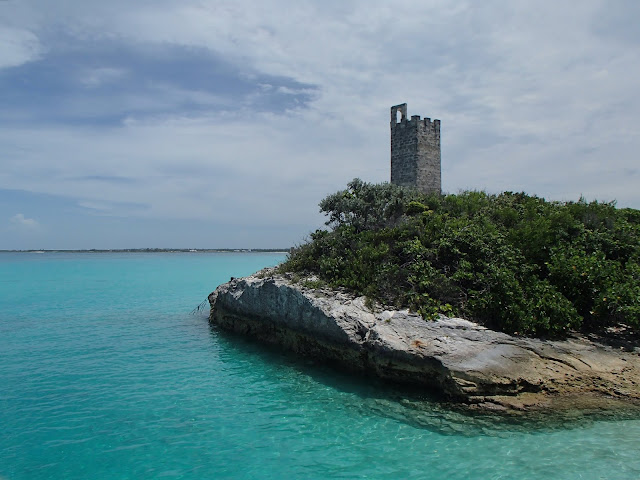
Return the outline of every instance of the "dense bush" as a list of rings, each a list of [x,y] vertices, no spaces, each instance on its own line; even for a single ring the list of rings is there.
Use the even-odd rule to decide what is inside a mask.
[[[407,307],[429,319],[441,313],[469,318],[505,332],[538,335],[557,335],[572,329],[596,330],[623,323],[638,330],[640,315],[640,212],[632,209],[616,209],[612,203],[586,202],[583,198],[576,202],[549,202],[535,196],[509,192],[496,195],[473,191],[450,196],[426,195],[390,184],[372,185],[355,178],[345,190],[329,196],[320,202],[321,211],[327,215],[329,230],[318,230],[311,234],[310,241],[295,250],[281,268],[287,271],[312,273],[332,287],[342,287],[390,306]]]

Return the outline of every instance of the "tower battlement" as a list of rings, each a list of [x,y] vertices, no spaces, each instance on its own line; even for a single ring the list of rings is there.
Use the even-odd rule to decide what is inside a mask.
[[[391,183],[415,188],[426,193],[441,193],[441,158],[440,135],[440,120],[428,118],[423,119],[418,115],[413,116],[409,119],[407,115],[407,103],[391,107]]]

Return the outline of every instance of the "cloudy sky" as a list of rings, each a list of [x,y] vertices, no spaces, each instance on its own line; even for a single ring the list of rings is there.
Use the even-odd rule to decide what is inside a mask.
[[[640,28],[640,3],[636,0],[482,0],[315,0],[152,0],[0,0],[0,249],[45,249],[167,247],[202,248],[293,246],[322,223],[317,201],[357,177],[375,183],[389,180],[389,107],[407,101],[409,114],[442,119],[443,191],[471,189],[523,191],[556,200],[616,200],[619,206],[640,208]]]

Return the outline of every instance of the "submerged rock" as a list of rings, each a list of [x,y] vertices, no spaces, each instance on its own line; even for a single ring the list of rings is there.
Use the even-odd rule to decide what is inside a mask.
[[[210,322],[224,329],[252,336],[262,341],[326,361],[355,372],[363,372],[389,381],[425,388],[442,395],[448,400],[480,409],[527,410],[537,408],[596,408],[625,405],[640,405],[640,348],[621,348],[592,341],[578,334],[560,342],[511,336],[463,319],[442,317],[435,321],[427,321],[405,310],[371,310],[363,298],[332,290],[306,288],[303,284],[269,269],[245,278],[235,279],[218,287],[209,297],[211,307]]]

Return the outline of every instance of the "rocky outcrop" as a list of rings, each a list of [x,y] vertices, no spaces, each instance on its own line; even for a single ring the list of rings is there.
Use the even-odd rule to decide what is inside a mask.
[[[598,343],[578,334],[560,342],[509,336],[463,319],[442,317],[436,321],[427,321],[405,310],[369,309],[364,298],[333,290],[306,288],[310,281],[295,281],[272,270],[264,270],[250,277],[235,279],[218,287],[209,297],[211,307],[210,322],[224,329],[248,335],[302,354],[312,356],[356,372],[361,372],[394,382],[427,388],[450,400],[477,408],[523,410],[537,408],[580,407],[640,404],[640,348],[631,346],[626,348]]]

